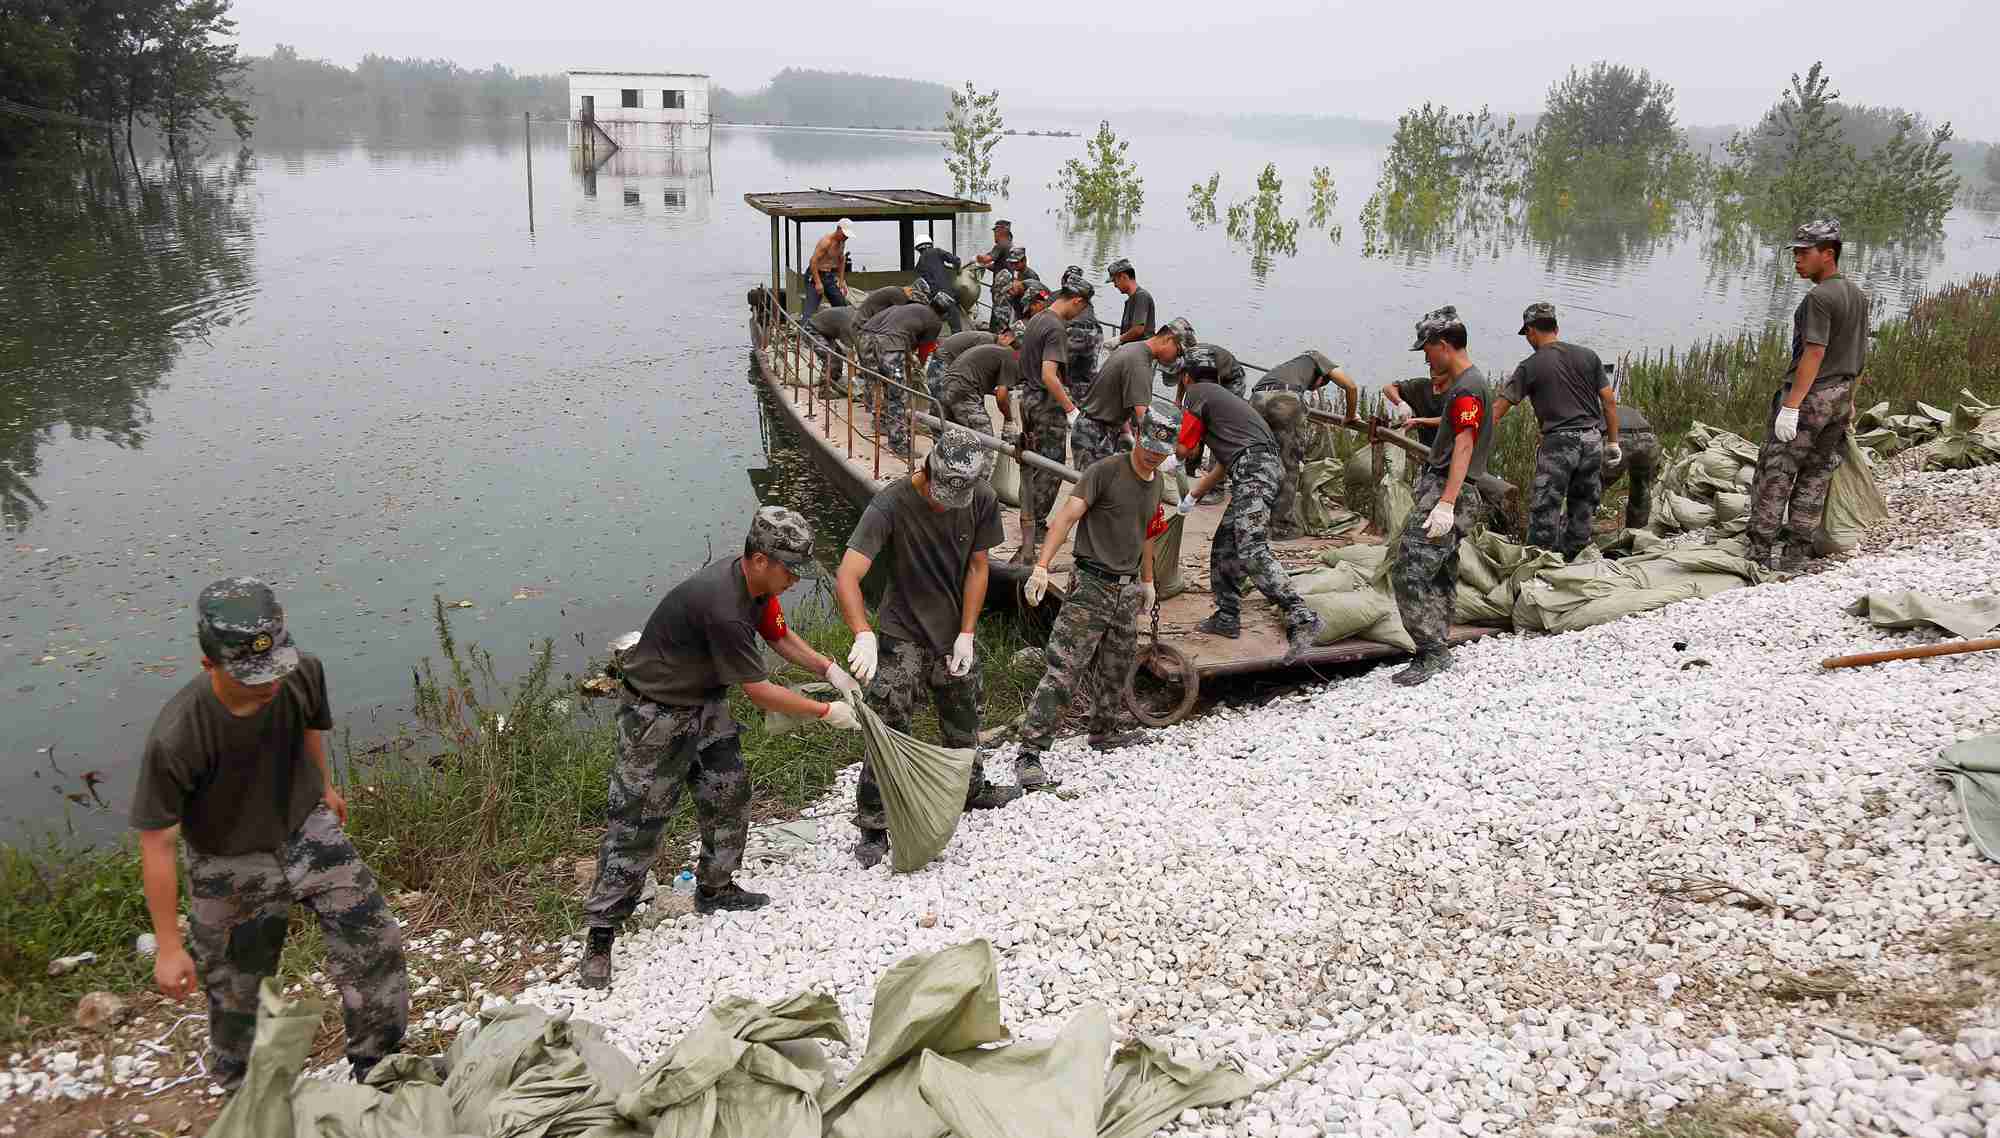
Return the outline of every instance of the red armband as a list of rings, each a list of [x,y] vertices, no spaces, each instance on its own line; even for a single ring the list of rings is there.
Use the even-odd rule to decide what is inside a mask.
[[[1203,436],[1203,425],[1201,420],[1191,413],[1183,412],[1178,439],[1178,445],[1190,451],[1198,447]]]
[[[929,358],[938,346],[937,340],[921,342],[915,348],[919,364],[927,364]]]
[[[1145,532],[1147,539],[1158,538],[1167,532],[1169,525],[1163,504],[1157,506],[1154,514],[1148,522]]]
[[[1472,396],[1461,396],[1452,403],[1448,413],[1448,418],[1455,433],[1466,430],[1479,430],[1483,417],[1483,409],[1479,400]]]
[[[759,634],[768,642],[775,644],[785,639],[788,629],[783,610],[776,595],[768,598],[758,628]]]

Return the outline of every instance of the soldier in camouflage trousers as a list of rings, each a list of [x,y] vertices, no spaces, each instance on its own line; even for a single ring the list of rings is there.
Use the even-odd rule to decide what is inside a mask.
[[[1281,469],[1281,481],[1272,507],[1268,536],[1273,540],[1285,540],[1299,536],[1302,531],[1297,507],[1299,483],[1306,457],[1313,441],[1314,431],[1305,401],[1298,393],[1288,390],[1261,390],[1253,393],[1250,402],[1259,412],[1277,440]]]
[[[930,385],[935,402],[935,412],[942,421],[961,425],[980,432],[991,433],[992,423],[985,407],[985,392],[973,381],[958,372],[948,370]]]
[[[1033,757],[1039,770],[1039,756],[1050,747],[1079,685],[1087,685],[1092,697],[1088,734],[1094,739],[1116,738],[1123,728],[1123,687],[1136,662],[1137,624],[1146,589],[1137,579],[1121,585],[1081,570],[1073,576],[1069,592],[1045,648],[1046,669],[1031,698],[1021,736],[1020,763]]]
[[[1079,416],[1069,434],[1069,443],[1075,469],[1082,470],[1105,457],[1131,450],[1133,446],[1133,439],[1123,423],[1103,422],[1086,414]]]
[[[973,749],[975,756],[969,791],[976,793],[987,785],[978,746],[980,711],[983,704],[983,682],[980,669],[975,666],[962,678],[949,674],[948,654],[930,653],[917,643],[884,636],[879,639],[879,669],[866,687],[865,700],[888,727],[909,734],[918,691],[927,688],[935,708],[943,747]],[[857,810],[852,823],[865,832],[885,831],[888,823],[879,787],[871,764],[864,761],[857,789]]]
[[[1315,624],[1317,617],[1289,583],[1289,577],[1275,557],[1270,544],[1269,528],[1283,473],[1278,451],[1267,446],[1243,450],[1227,465],[1228,503],[1211,543],[1211,583],[1217,612],[1227,624],[1239,623],[1242,590],[1250,582],[1284,613],[1287,631]]]
[[[1810,556],[1815,536],[1820,528],[1830,483],[1843,458],[1843,445],[1853,414],[1853,379],[1817,381],[1806,393],[1798,410],[1796,436],[1789,441],[1779,441],[1773,428],[1786,392],[1781,386],[1774,394],[1766,438],[1761,446],[1750,496],[1746,541],[1749,559],[1767,567],[1782,538],[1782,565],[1796,566]]]
[[[989,331],[996,335],[1014,322],[1017,318],[1010,290],[1018,276],[1011,268],[995,267],[991,273]]]
[[[201,970],[209,1006],[209,1071],[219,1081],[232,1089],[244,1077],[254,1035],[260,982],[277,974],[293,904],[302,905],[316,916],[324,939],[326,969],[341,992],[348,1057],[359,1073],[398,1049],[408,1022],[410,996],[399,925],[374,880],[328,806],[319,806],[280,851],[216,857],[187,849],[190,948]]]
[[[1021,447],[1058,463],[1064,463],[1070,426],[1061,405],[1048,395],[1038,382],[1029,381],[1023,389]],[[1032,534],[1025,534],[1018,559],[1030,561],[1061,491],[1061,480],[1056,476],[1023,463],[1022,467],[1024,524],[1032,529]]]
[[[1419,655],[1444,649],[1455,608],[1459,561],[1459,543],[1477,528],[1485,509],[1480,493],[1469,478],[1463,484],[1455,506],[1453,527],[1437,538],[1428,536],[1423,521],[1439,502],[1445,487],[1445,475],[1427,467],[1420,472],[1413,487],[1414,503],[1397,538],[1390,577],[1401,617]]]
[[[1091,300],[1094,289],[1081,266],[1071,265],[1063,273],[1062,288],[1074,290],[1085,297],[1083,311],[1070,319],[1065,328],[1066,363],[1065,382],[1073,400],[1080,404],[1084,403],[1097,370],[1102,337]]]
[[[913,446],[908,396],[902,387],[908,383],[904,364],[909,352],[884,337],[864,333],[861,342],[860,360],[862,366],[878,373],[869,377],[870,386],[875,388],[872,407],[880,433],[885,437],[892,452],[908,462],[912,460]],[[894,382],[886,384],[878,377],[887,377]]]
[[[1604,449],[1602,433],[1597,429],[1544,432],[1538,445],[1529,509],[1527,544],[1559,554],[1571,562],[1590,541],[1592,520],[1601,497]]]

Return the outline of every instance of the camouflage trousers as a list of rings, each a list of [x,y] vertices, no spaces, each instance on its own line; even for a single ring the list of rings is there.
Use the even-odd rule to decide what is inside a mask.
[[[871,404],[879,431],[895,454],[907,461],[911,460],[913,443],[909,413],[909,398],[903,388],[907,383],[904,366],[908,351],[876,336],[864,336],[861,342],[860,359],[861,365],[894,382],[886,384],[876,376],[870,376]]]
[[[1664,455],[1656,436],[1651,431],[1621,431],[1621,457],[1618,463],[1605,462],[1600,483],[1607,492],[1620,476],[1630,475],[1625,515],[1625,528],[1642,529],[1649,525],[1653,484]]]
[[[1815,384],[1807,393],[1800,407],[1796,438],[1780,443],[1768,429],[1759,454],[1747,522],[1747,555],[1752,561],[1768,562],[1781,535],[1788,550],[1804,553],[1820,527],[1831,481],[1842,460],[1842,447],[1852,415],[1852,379]],[[1785,388],[1773,395],[1770,424],[1774,426]]]
[[[866,702],[890,728],[909,734],[919,687],[927,687],[938,719],[942,745],[977,750],[983,683],[978,663],[964,678],[949,675],[947,654],[932,653],[919,644],[886,636],[879,636],[878,670],[864,692]],[[854,825],[865,831],[880,831],[888,827],[882,797],[870,763],[864,758],[857,789]],[[970,786],[975,791],[984,784],[983,762],[976,758]]]
[[[684,789],[691,787],[701,846],[695,875],[701,885],[714,889],[728,884],[741,863],[748,831],[749,777],[741,756],[737,728],[723,703],[694,707],[665,706],[624,694],[616,717],[617,749],[609,780],[607,829],[600,848],[595,885],[584,909],[589,927],[617,929],[635,908],[647,873],[659,858],[662,832]]]
[[[1280,540],[1297,536],[1302,532],[1297,507],[1298,488],[1303,466],[1313,438],[1313,425],[1308,416],[1305,401],[1295,392],[1286,389],[1253,393],[1252,402],[1276,437],[1281,465],[1281,480],[1272,511],[1269,536]]]
[[[1060,463],[1065,461],[1069,426],[1061,406],[1045,395],[1023,406],[1023,430],[1021,444],[1024,449]],[[1024,540],[1031,529],[1035,540],[1027,548],[1038,549],[1040,537],[1045,531],[1046,519],[1060,494],[1061,482],[1060,477],[1023,463],[1020,468],[1023,480]]]
[[[1084,415],[1079,417],[1070,431],[1069,441],[1075,469],[1082,471],[1103,458],[1131,450],[1133,442],[1123,423],[1109,423]]]
[[[1244,584],[1251,581],[1284,615],[1287,629],[1313,622],[1313,612],[1289,583],[1289,578],[1271,550],[1268,532],[1281,478],[1280,460],[1275,450],[1261,446],[1240,452],[1229,466],[1226,478],[1230,497],[1211,544],[1211,584],[1217,611],[1234,618],[1239,615]]]
[[[1022,753],[1040,754],[1051,745],[1078,685],[1087,682],[1093,698],[1089,729],[1093,737],[1115,733],[1124,721],[1123,688],[1136,662],[1139,608],[1144,594],[1136,576],[1123,586],[1080,568],[1072,576],[1071,587],[1045,648],[1046,669],[1031,698],[1020,736]]]
[[[1467,479],[1456,502],[1454,526],[1442,536],[1434,539],[1425,534],[1424,521],[1442,497],[1446,475],[1427,469],[1420,473],[1413,487],[1414,504],[1395,543],[1390,574],[1394,595],[1406,629],[1419,652],[1442,648],[1446,642],[1456,600],[1460,541],[1471,534],[1485,513],[1480,491]]]
[[[313,811],[280,851],[214,857],[186,848],[190,888],[189,945],[207,994],[209,1017],[208,1065],[211,1075],[232,1091],[242,1081],[253,1041],[260,981],[277,973],[293,904],[303,905],[317,918],[325,943],[326,968],[341,994],[349,1060],[370,1063],[398,1050],[407,1026],[410,998],[400,928],[375,882],[330,809],[322,805]]]
[[[1064,374],[1064,381],[1074,403],[1081,406],[1085,403],[1094,380],[1098,362],[1096,351],[1083,352],[1074,350],[1067,356]]]
[[[1591,430],[1544,433],[1539,443],[1530,500],[1527,539],[1529,545],[1559,553],[1567,560],[1572,560],[1590,540],[1592,520],[1601,496],[1603,445],[1600,431]]]
[[[931,390],[935,400],[935,413],[945,422],[958,424],[980,432],[993,433],[992,421],[985,407],[985,394],[976,382],[947,369],[942,375],[931,383]]]

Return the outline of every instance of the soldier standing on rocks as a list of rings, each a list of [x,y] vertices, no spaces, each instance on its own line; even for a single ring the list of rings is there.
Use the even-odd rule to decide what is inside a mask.
[[[822,305],[844,306],[848,303],[845,293],[846,245],[856,226],[850,219],[841,218],[832,231],[817,242],[807,266],[808,287],[804,299],[802,316],[809,317]]]
[[[937,412],[940,419],[979,431],[991,432],[992,427],[983,399],[989,393],[995,396],[1003,420],[1009,415],[1010,389],[1022,381],[1014,333],[1002,334],[1001,342],[976,346],[958,356],[931,386]]]
[[[958,304],[956,275],[961,266],[960,259],[954,254],[937,246],[929,234],[920,234],[915,238],[914,245],[917,255],[916,270],[920,278],[928,283],[931,289],[930,303],[954,333],[963,332],[965,327],[963,313]]]
[[[988,550],[1004,539],[999,503],[988,481],[994,458],[961,429],[948,428],[928,454],[923,468],[877,492],[851,536],[837,574],[836,595],[842,616],[856,636],[847,661],[858,681],[866,685],[866,699],[889,727],[908,733],[919,688],[929,688],[944,746],[977,750],[982,689],[973,632],[989,586]],[[864,868],[878,864],[888,851],[887,817],[872,766],[864,759],[857,789],[854,823],[862,834],[854,853]],[[999,809],[1020,796],[1019,788],[987,783],[981,761],[976,757],[965,804],[967,809]],[[890,581],[879,608],[880,636],[870,628],[860,585],[875,560],[891,557]]]
[[[1304,396],[1333,383],[1345,393],[1346,422],[1358,423],[1358,387],[1342,368],[1322,352],[1310,350],[1269,370],[1252,390],[1251,403],[1263,417],[1277,441],[1282,465],[1282,479],[1272,515],[1270,537],[1280,540],[1300,535],[1296,509],[1299,479],[1314,433]]]
[[[1094,286],[1087,281],[1085,271],[1079,266],[1072,265],[1066,268],[1062,278],[1062,287],[1084,298],[1084,304],[1080,312],[1068,320],[1065,337],[1067,349],[1065,380],[1073,399],[1080,403],[1086,400],[1097,372],[1098,354],[1102,338],[1093,305]]]
[[[1126,297],[1116,341],[1120,345],[1150,338],[1153,334],[1156,312],[1154,301],[1149,292],[1136,284],[1136,271],[1128,259],[1121,258],[1111,263],[1107,270],[1109,282]]]
[[[647,872],[658,859],[663,829],[683,790],[691,787],[701,840],[694,908],[699,913],[756,910],[768,903],[768,896],[744,890],[732,880],[744,854],[751,790],[728,700],[728,687],[737,684],[756,707],[853,731],[860,726],[848,701],[818,702],[770,680],[758,644],[759,637],[787,661],[831,681],[851,702],[861,699],[857,682],[787,626],[778,598],[812,567],[813,535],[804,517],[789,509],[765,505],[755,514],[740,557],[714,562],[672,589],[657,607],[622,665],[623,694],[617,716],[617,757],[609,779],[608,821],[591,894],[584,907],[589,943],[578,973],[580,987],[609,987],[613,938],[635,907]]]
[[[1085,298],[1065,287],[1045,310],[1026,323],[1019,359],[1022,381],[1023,447],[1058,463],[1065,461],[1067,436],[1080,413],[1063,380],[1066,322],[1084,308]],[[1058,477],[1023,463],[1022,474],[1024,479],[1021,560],[1027,560],[1040,543],[1042,528],[1061,490]]]
[[[1025,790],[1054,789],[1062,780],[1048,773],[1042,762],[1079,684],[1089,682],[1093,698],[1088,740],[1095,751],[1112,751],[1141,740],[1144,734],[1124,726],[1123,690],[1136,661],[1138,615],[1156,602],[1154,543],[1168,529],[1156,482],[1160,466],[1174,451],[1174,425],[1149,421],[1136,449],[1100,460],[1086,469],[1073,494],[1052,520],[1024,592],[1029,604],[1039,606],[1048,589],[1050,564],[1073,528],[1077,531],[1071,587],[1046,645],[1046,670],[1031,698],[1015,763],[1018,784]]]
[[[1442,421],[1413,486],[1414,503],[1396,540],[1392,556],[1391,579],[1400,614],[1417,650],[1416,660],[1393,678],[1404,687],[1422,684],[1449,667],[1447,640],[1456,597],[1459,542],[1476,527],[1481,509],[1480,493],[1468,480],[1481,430],[1488,418],[1491,395],[1487,380],[1467,355],[1468,333],[1454,306],[1444,306],[1417,320],[1414,350],[1423,351],[1432,376],[1431,391],[1442,410]]]
[[[1443,413],[1441,393],[1433,390],[1432,379],[1425,377],[1387,384],[1382,388],[1390,424],[1414,427],[1414,437],[1426,447],[1434,445]],[[1494,528],[1510,533],[1516,531],[1518,519],[1507,515],[1508,502],[1514,489],[1511,484],[1489,471],[1488,466],[1498,433],[1489,415],[1481,426],[1467,478],[1480,492],[1484,514],[1481,519]]]
[[[259,579],[238,576],[213,582],[198,595],[196,631],[204,671],[167,702],[147,737],[129,823],[139,832],[144,894],[157,942],[155,981],[162,994],[177,1001],[205,988],[209,1018],[208,1073],[228,1091],[243,1082],[254,1035],[260,982],[276,974],[294,903],[314,913],[325,941],[326,966],[342,996],[348,1058],[357,1082],[383,1057],[396,1051],[407,1029],[410,996],[399,926],[369,870],[344,833],[348,805],[329,777],[325,737],[333,721],[322,663],[296,649],[273,591]],[[179,929],[175,853],[184,838],[189,885],[189,950]]]
[[[1540,427],[1534,478],[1530,494],[1527,543],[1574,560],[1591,538],[1591,523],[1601,496],[1603,465],[1621,459],[1617,401],[1601,360],[1593,350],[1561,340],[1556,308],[1545,301],[1527,306],[1519,334],[1526,337],[1535,353],[1519,364],[1500,393],[1493,414],[1495,428],[1513,406],[1530,400]]]
[[[1148,339],[1121,345],[1111,353],[1090,392],[1078,400],[1082,413],[1071,428],[1070,445],[1075,465],[1081,469],[1130,447],[1145,422],[1150,404],[1155,367],[1175,364],[1184,346],[1177,328],[1169,326]],[[1191,330],[1185,344],[1193,348]]]
[[[1650,421],[1636,405],[1620,404],[1619,411],[1621,449],[1615,459],[1607,448],[1601,483],[1607,493],[1621,476],[1630,475],[1625,515],[1625,528],[1642,529],[1649,525],[1653,482],[1663,461],[1663,452]]]
[[[1773,396],[1771,424],[1759,455],[1751,496],[1746,542],[1748,558],[1768,568],[1799,569],[1811,555],[1816,531],[1820,528],[1830,481],[1842,458],[1841,448],[1853,413],[1854,386],[1865,365],[1870,303],[1866,294],[1840,272],[1841,230],[1838,220],[1821,219],[1799,226],[1791,244],[1797,274],[1814,284],[1795,311],[1792,362],[1786,381]],[[1782,535],[1782,550],[1773,554]]]
[[[943,326],[940,317],[928,304],[912,303],[890,307],[862,325],[860,336],[862,365],[878,374],[870,382],[879,388],[874,404],[878,432],[886,438],[892,451],[907,462],[913,461],[913,441],[906,386],[911,381],[905,365],[910,351],[925,352],[926,346],[934,343]]]
[[[1199,345],[1183,357],[1182,417],[1176,454],[1184,465],[1193,461],[1204,446],[1214,454],[1215,464],[1181,500],[1181,513],[1192,513],[1196,502],[1226,476],[1229,481],[1229,501],[1211,544],[1211,585],[1217,609],[1197,627],[1200,631],[1232,639],[1239,636],[1242,586],[1250,580],[1284,616],[1288,646],[1282,662],[1292,664],[1312,646],[1323,622],[1290,585],[1270,546],[1268,531],[1282,476],[1277,441],[1261,415],[1244,400],[1216,383],[1216,362]]]

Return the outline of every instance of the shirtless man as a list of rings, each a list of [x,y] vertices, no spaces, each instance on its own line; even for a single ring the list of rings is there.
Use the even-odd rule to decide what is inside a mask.
[[[854,222],[844,218],[839,220],[834,230],[822,238],[816,245],[807,268],[808,286],[804,300],[803,317],[809,317],[823,304],[837,307],[846,305],[845,287],[846,244],[854,230]]]

